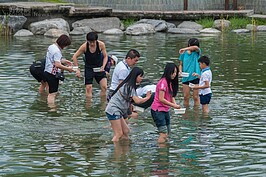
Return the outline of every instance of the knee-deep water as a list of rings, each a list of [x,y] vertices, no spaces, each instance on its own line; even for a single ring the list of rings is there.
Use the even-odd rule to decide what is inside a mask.
[[[213,76],[212,88],[213,96],[209,106],[210,110],[209,115],[203,115],[200,108],[194,108],[192,100],[190,106],[184,115],[178,115],[171,111],[171,134],[169,143],[158,145],[156,141],[158,136],[149,109],[139,115],[139,120],[132,120],[130,138],[130,142],[111,143],[112,132],[104,112],[106,102],[99,97],[99,86],[94,83],[92,100],[86,100],[85,95],[85,88],[82,79],[75,78],[74,73],[66,73],[66,79],[59,87],[60,92],[53,107],[49,107],[46,102],[47,94],[38,94],[39,83],[29,74],[29,66],[33,61],[44,57],[47,48],[55,39],[39,36],[18,38],[12,37],[1,37],[0,50],[0,170],[0,176],[136,176],[266,176],[266,110],[265,106],[266,94],[266,69],[265,47],[266,33],[240,34],[227,33],[219,35],[204,35],[192,36],[158,33],[154,35],[142,36],[112,36],[99,34],[99,39],[105,42],[108,54],[115,54],[120,60],[124,58],[129,49],[134,48],[141,52],[141,57],[137,65],[145,70],[145,78],[149,78],[156,83],[162,75],[163,69],[167,62],[173,62],[178,63],[178,50],[186,46],[189,38],[194,37],[199,38],[202,54],[210,57]],[[72,37],[72,44],[62,52],[68,60],[85,40],[85,36]],[[182,85],[176,98],[178,104],[182,104]],[[78,62],[83,70],[83,61],[81,56]]]

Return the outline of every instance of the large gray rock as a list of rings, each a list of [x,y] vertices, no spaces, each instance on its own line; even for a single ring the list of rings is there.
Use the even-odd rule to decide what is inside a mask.
[[[166,22],[168,23],[166,23],[167,25],[167,29],[174,28],[176,28],[176,25],[173,23]]]
[[[114,35],[120,35],[125,33],[120,29],[113,28],[115,29],[109,29],[103,32],[103,34]]]
[[[199,34],[200,32],[196,30],[192,29],[178,28],[170,28],[169,30],[168,28],[168,33],[177,34]]]
[[[55,18],[53,19],[49,19],[37,22],[31,23],[29,26],[29,30],[34,34],[41,35],[45,33],[50,29],[59,29],[65,31],[69,33],[70,32],[70,28],[68,22],[61,18]]]
[[[24,29],[22,29],[18,31],[13,35],[17,37],[22,37],[33,36],[34,34],[28,30]]]
[[[70,35],[83,35],[93,31],[89,26],[86,26],[82,27],[77,27],[73,29],[70,33]]]
[[[266,25],[261,25],[257,26],[257,31],[260,32],[266,32]]]
[[[232,32],[240,34],[238,33],[249,33],[250,31],[246,29],[235,29],[237,30],[232,30]]]
[[[190,29],[194,30],[199,31],[203,29],[202,25],[198,24],[195,22],[187,21],[183,21],[182,23],[177,26],[177,28],[181,28]]]
[[[250,31],[257,31],[257,26],[252,24],[247,24],[246,29]]]
[[[68,35],[69,37],[69,33],[65,31],[58,29],[49,29],[44,35],[44,36],[49,37],[57,38],[61,36],[63,34]]]
[[[23,28],[24,23],[27,21],[27,18],[23,16],[19,16],[7,15],[0,15],[0,25],[1,23],[2,27],[5,27],[6,25],[10,28],[11,28],[14,33],[18,31]]]
[[[219,20],[215,20],[214,23],[214,28],[219,29],[217,30],[228,29],[230,26],[231,22],[227,20],[221,19],[217,19]]]
[[[214,28],[206,28],[202,30],[201,29],[200,33],[215,34],[218,34],[222,32]]]
[[[77,21],[71,24],[74,29],[78,27],[88,27],[92,29],[92,31],[101,32],[106,31],[106,30],[115,28],[123,30],[124,29],[123,25],[120,20],[119,18],[115,17],[102,17],[104,18],[99,18],[85,19]]]
[[[153,25],[147,24],[134,24],[130,26],[126,29],[125,34],[130,35],[136,35],[134,36],[140,35],[151,34],[155,33],[155,30]]]
[[[155,29],[156,32],[165,31],[167,31],[168,27],[167,22],[163,20],[146,19],[145,19],[142,19],[138,21],[134,24],[141,24],[145,23],[143,24],[148,24],[152,25]]]

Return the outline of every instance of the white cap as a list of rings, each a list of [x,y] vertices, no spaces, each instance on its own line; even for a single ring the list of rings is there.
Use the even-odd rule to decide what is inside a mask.
[[[118,60],[118,58],[114,55],[109,56],[115,61],[115,66],[117,64]]]

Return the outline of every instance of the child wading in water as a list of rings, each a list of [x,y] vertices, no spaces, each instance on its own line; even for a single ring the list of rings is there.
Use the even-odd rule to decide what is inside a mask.
[[[184,106],[189,106],[190,92],[189,83],[195,84],[198,85],[199,83],[199,79],[195,76],[191,75],[194,73],[200,74],[200,69],[199,65],[198,60],[201,54],[201,50],[199,47],[199,40],[195,38],[191,38],[188,42],[188,47],[180,49],[179,51],[180,55],[179,75],[182,76],[182,72],[189,73],[188,77],[182,77],[183,90],[184,98]],[[200,104],[199,99],[199,94],[197,89],[196,88],[193,92],[194,106],[196,106]]]
[[[200,102],[202,106],[203,112],[207,113],[209,112],[208,105],[211,99],[212,95],[211,87],[212,77],[212,73],[209,66],[210,62],[209,58],[206,56],[201,56],[198,61],[200,65],[201,70],[201,76],[196,73],[193,73],[193,76],[197,76],[199,79],[200,77],[199,86],[189,86],[194,89],[199,89]]]
[[[111,124],[112,129],[114,133],[114,135],[112,139],[113,142],[117,142],[120,138],[127,139],[128,139],[128,135],[130,130],[124,118],[127,118],[131,103],[133,101],[138,104],[144,103],[145,102],[150,99],[151,95],[151,92],[147,93],[145,98],[142,98],[138,97],[136,92],[137,84],[141,82],[144,73],[143,70],[137,67],[134,67],[129,74],[118,86],[113,93],[111,98],[105,110],[108,119]]]
[[[156,86],[155,98],[151,106],[151,114],[154,121],[158,129],[159,133],[158,143],[164,143],[167,139],[168,135],[170,132],[170,116],[169,111],[170,107],[172,107],[176,109],[180,109],[182,107],[179,105],[177,105],[174,97],[177,95],[178,87],[178,77],[177,75],[178,71],[178,67],[173,63],[167,63],[165,67],[164,72],[161,78],[158,82]]]

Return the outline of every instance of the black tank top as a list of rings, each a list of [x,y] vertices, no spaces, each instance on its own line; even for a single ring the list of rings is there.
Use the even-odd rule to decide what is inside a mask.
[[[85,58],[85,66],[86,68],[90,68],[101,67],[103,63],[103,60],[101,58],[101,52],[100,50],[98,41],[96,41],[96,51],[93,53],[91,53],[89,49],[89,45],[87,41],[86,47],[87,49],[85,53],[84,52]]]

